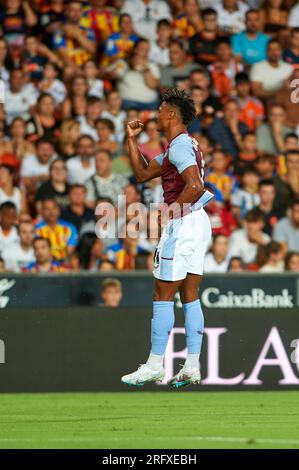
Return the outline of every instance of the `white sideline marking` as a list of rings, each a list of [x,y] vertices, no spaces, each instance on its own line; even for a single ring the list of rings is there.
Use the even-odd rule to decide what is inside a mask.
[[[180,440],[199,441],[222,442],[228,442],[232,443],[235,442],[247,444],[251,445],[258,444],[272,444],[299,445],[299,439],[275,439],[265,438],[243,437],[233,437],[211,436],[184,436],[182,437],[172,437],[167,439],[182,441]],[[57,438],[48,438],[43,439],[35,438],[0,438],[0,442],[33,442],[46,440],[48,442],[73,442],[92,441],[98,439],[94,437],[87,437],[81,436],[83,437]],[[125,441],[132,440],[132,437],[124,436],[122,437],[110,437],[109,440],[118,441]],[[161,441],[165,439],[157,436],[150,439],[152,440]],[[97,440],[101,441],[101,437]],[[133,438],[136,440],[136,437]]]

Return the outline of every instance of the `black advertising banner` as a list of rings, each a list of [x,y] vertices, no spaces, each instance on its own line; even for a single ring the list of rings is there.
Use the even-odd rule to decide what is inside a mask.
[[[149,348],[151,309],[147,308],[76,308],[34,309],[3,309],[0,315],[0,392],[103,391],[124,391],[128,390],[120,381],[121,376],[136,369],[138,365],[146,360]],[[294,309],[267,308],[237,309],[217,309],[206,309],[206,322],[201,365],[203,381],[201,385],[192,389],[197,391],[212,390],[276,390],[299,389],[299,330],[298,311]],[[165,360],[166,382],[178,368],[186,356],[182,309],[176,309],[176,324],[171,334]],[[148,390],[165,390],[169,388],[165,384],[149,386]]]
[[[97,306],[101,301],[101,286],[104,279],[108,277],[116,277],[122,284],[123,295],[121,303],[121,307],[151,307],[151,302],[153,287],[153,278],[150,273],[140,272],[121,274],[117,273],[93,274],[88,273],[80,274],[21,275],[5,275],[0,281],[0,310],[14,308],[43,308],[77,306]],[[233,308],[246,309],[267,309],[274,310],[278,308],[284,310],[297,309],[299,305],[299,295],[298,290],[299,276],[295,274],[267,275],[254,273],[209,275],[204,276],[200,293],[202,305],[207,309],[229,309]],[[179,297],[175,304],[180,307]]]

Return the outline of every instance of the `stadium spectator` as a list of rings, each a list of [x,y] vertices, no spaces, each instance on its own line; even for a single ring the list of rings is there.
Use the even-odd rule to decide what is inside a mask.
[[[84,184],[95,172],[95,143],[92,137],[88,135],[81,135],[77,142],[77,156],[71,158],[67,160],[68,182],[70,185],[77,184]]]
[[[209,204],[206,208],[206,212],[208,213],[212,228],[212,232],[214,235],[221,234],[227,237],[229,237],[233,231],[237,228],[237,224],[235,219],[232,214],[231,210],[226,207],[223,201],[216,200],[215,197]]]
[[[35,153],[35,148],[33,144],[26,139],[26,125],[25,121],[21,118],[15,118],[12,122],[10,126],[9,131],[10,139],[5,142],[5,152],[12,154],[16,156],[19,164],[21,164],[21,162],[27,155]]]
[[[84,77],[86,78],[88,85],[89,89],[88,90],[88,96],[94,96],[98,98],[102,99],[104,95],[104,84],[103,80],[99,79],[99,74],[100,72],[98,67],[97,66],[95,61],[90,59],[91,60],[86,61],[82,69],[84,73]]]
[[[114,13],[112,9],[106,6],[108,0],[90,0],[88,5],[84,10],[81,20],[80,25],[89,32],[93,31],[94,36],[97,43],[101,44],[114,32],[118,31],[119,25],[118,17]]]
[[[38,237],[34,239],[33,244],[34,254],[36,261],[29,264],[22,268],[22,271],[25,273],[53,272],[66,272],[69,270],[67,266],[60,261],[53,259],[51,246],[50,241],[46,238]]]
[[[54,100],[56,105],[59,105],[65,100],[67,92],[64,84],[58,77],[59,70],[54,62],[49,62],[44,66],[43,71],[43,79],[39,82],[38,87],[41,93],[46,93],[50,95]]]
[[[55,157],[54,146],[52,141],[42,137],[36,141],[36,154],[28,155],[23,159],[21,167],[20,172],[21,177],[26,189],[27,193],[28,200],[31,202],[32,197],[34,197],[36,191],[41,184],[49,178],[49,170],[51,162],[53,161]]]
[[[260,31],[260,20],[258,11],[250,9],[246,13],[245,19],[246,30],[231,36],[231,41],[234,55],[241,61],[249,65],[262,61],[266,59],[266,52],[269,36],[268,36]]]
[[[273,180],[276,190],[275,207],[279,208],[283,211],[285,211],[291,200],[293,195],[291,190],[288,184],[282,181],[282,180],[276,173],[276,165],[277,167],[276,156],[267,154],[261,154],[257,159],[254,165],[258,173],[261,180],[265,179],[269,179]]]
[[[240,150],[242,150],[242,138],[248,131],[248,126],[239,119],[240,110],[238,104],[233,100],[231,99],[225,103],[223,111],[223,118],[215,118],[208,130],[209,135],[216,143],[220,145],[223,151],[231,155],[236,160]]]
[[[103,260],[99,268],[99,272],[109,272],[116,271],[115,266],[113,262],[109,260]]]
[[[263,232],[264,226],[264,215],[259,208],[255,208],[247,213],[245,221],[245,227],[237,230],[233,232],[229,239],[229,257],[239,256],[246,264],[254,262],[257,255],[258,247],[266,245],[270,241],[270,237]]]
[[[75,156],[77,141],[79,137],[80,133],[80,126],[79,122],[73,119],[67,119],[62,122],[60,130],[60,136],[58,142],[58,151],[60,156],[66,160],[70,158]]]
[[[162,91],[170,87],[178,86],[182,88],[188,88],[189,82],[189,78],[192,71],[199,67],[197,64],[188,62],[187,58],[187,54],[186,47],[184,43],[181,39],[173,39],[170,44],[169,52],[170,56],[170,64],[162,69],[161,75],[160,86]]]
[[[99,150],[96,154],[96,173],[86,182],[87,194],[87,205],[94,209],[96,201],[103,197],[111,198],[114,205],[117,205],[118,200],[118,196],[122,194],[124,188],[127,183],[127,178],[122,175],[112,173],[112,158],[110,152],[106,150]]]
[[[2,5],[2,9],[0,18],[1,22],[1,27],[2,33],[11,48],[14,48],[16,54],[19,52],[23,45],[28,29],[34,27],[37,23],[37,18],[31,6],[29,1],[14,0],[16,1],[5,1],[5,6]]]
[[[68,96],[65,100],[62,105],[62,118],[66,119],[83,116],[86,114],[87,106],[87,99],[89,88],[87,79],[83,76],[74,76],[70,83],[69,88],[69,92]]]
[[[121,302],[123,294],[122,291],[122,285],[120,281],[116,279],[108,278],[103,281],[101,288],[101,297],[103,301],[103,305],[102,303],[101,306],[106,307],[111,307],[115,308],[119,306]]]
[[[272,179],[266,180],[261,180],[259,184],[259,204],[258,206],[264,214],[264,219],[265,223],[264,232],[271,236],[272,236],[273,229],[277,223],[284,215],[282,210],[275,207],[275,203],[276,193],[275,185]]]
[[[15,204],[11,201],[7,201],[0,205],[0,256],[3,256],[3,253],[12,245],[19,242],[19,237],[18,232],[16,227],[17,219],[17,212]]]
[[[79,234],[81,229],[84,224],[95,220],[94,211],[86,206],[86,189],[85,185],[76,184],[70,187],[68,195],[69,203],[66,207],[63,207],[61,213],[62,219],[70,223],[76,227]]]
[[[254,64],[251,69],[250,75],[250,79],[252,82],[253,93],[258,97],[262,99],[275,98],[275,94],[284,87],[284,83],[292,73],[292,66],[282,60],[282,55],[283,51],[280,43],[277,39],[273,39],[268,42],[267,51],[267,59]],[[264,80],[266,76],[268,80]]]
[[[162,0],[125,0],[124,4],[121,10],[121,13],[126,13],[130,15],[133,21],[134,29],[139,36],[144,37],[150,40],[154,40],[156,35],[156,26],[158,21],[164,19],[170,20],[171,18],[169,7],[166,1]]]
[[[33,242],[35,237],[34,224],[28,220],[24,222],[20,222],[18,227],[19,241],[12,244],[3,251],[2,255],[5,262],[5,266],[8,271],[21,272],[24,267],[29,264],[35,262],[35,257],[33,247]]]
[[[149,119],[145,124],[144,128],[144,132],[145,132],[147,136],[147,141],[142,144],[139,147],[142,154],[148,162],[154,158],[165,151],[166,147],[166,143],[161,138],[157,128],[157,119]]]
[[[236,179],[232,173],[228,172],[229,161],[230,161],[228,156],[226,156],[224,152],[220,150],[214,150],[210,164],[210,169],[207,173],[206,177],[206,181],[214,185],[221,193],[224,201],[230,200],[231,195],[236,191],[237,187],[237,183]]]
[[[274,34],[286,29],[288,21],[288,13],[287,9],[284,4],[286,3],[282,0],[266,0],[264,3],[260,13],[261,26],[267,33]]]
[[[173,29],[173,35],[176,37],[181,37],[185,39],[188,39],[192,37],[203,29],[203,24],[197,0],[183,0],[183,12],[176,16],[173,21],[172,25]]]
[[[210,72],[213,84],[214,94],[219,97],[222,103],[225,103],[230,97],[235,86],[235,78],[237,74],[243,71],[243,65],[234,58],[231,46],[229,42],[225,39],[221,39],[218,44],[216,51],[216,61],[211,64],[208,68],[209,72]]]
[[[67,222],[60,218],[61,211],[57,202],[53,199],[47,199],[42,201],[41,206],[41,212],[42,220],[35,225],[35,232],[38,237],[46,238],[50,243],[53,257],[59,261],[65,261],[69,255],[73,253],[78,243],[78,234],[75,226]]]
[[[213,236],[213,242],[210,250],[205,257],[204,266],[204,272],[222,273],[227,272],[229,260],[228,255],[228,241],[227,237],[221,234]]]
[[[246,270],[246,266],[242,259],[242,258],[235,256],[233,257],[231,257],[228,267],[228,272],[235,272],[240,273],[238,272],[243,272]]]
[[[273,236],[274,240],[282,244],[285,255],[288,251],[297,250],[299,246],[299,199],[295,199],[290,205],[290,211],[289,216],[283,218],[275,225],[274,230]]]
[[[223,33],[228,34],[237,33],[245,29],[245,14],[248,9],[248,5],[241,1],[237,0],[221,0],[220,2],[216,3],[215,8],[217,12],[218,16],[218,22],[220,29]]]
[[[299,273],[299,252],[297,251],[291,251],[289,252],[288,252],[285,258],[285,271]]]
[[[251,96],[251,87],[249,78],[247,74],[243,73],[236,74],[236,100],[239,105],[240,110],[240,114],[239,116],[240,120],[246,124],[250,132],[254,132],[257,127],[261,125],[264,118],[264,107],[261,101],[255,97]]]
[[[87,25],[80,24],[83,11],[82,2],[75,0],[70,0],[65,11],[66,16],[66,20],[59,29],[54,31],[53,36],[53,48],[61,59],[66,68],[65,72],[68,76],[72,76],[80,66],[88,60],[95,51],[95,38],[93,29]]]
[[[219,34],[217,20],[217,12],[212,8],[206,8],[201,12],[202,22],[202,30],[192,36],[189,40],[189,48],[188,53],[192,55],[195,62],[198,62],[202,66],[207,66],[216,61],[216,53],[219,42]]]
[[[258,156],[257,147],[257,143],[256,134],[253,132],[249,132],[242,137],[242,149],[239,153],[237,161],[236,160],[234,168],[236,174],[243,174],[244,170],[250,168],[255,163]]]
[[[103,111],[103,103],[101,99],[94,96],[88,96],[86,103],[86,114],[82,115],[83,116],[78,116],[77,120],[79,121],[80,125],[80,135],[88,135],[96,141],[99,139],[98,134],[96,128],[96,121],[100,118]]]
[[[239,188],[233,193],[231,198],[232,212],[235,218],[241,226],[243,220],[245,219],[247,213],[259,205],[260,199],[258,192],[259,182],[259,178],[257,172],[253,169],[248,168],[244,172],[241,178],[241,188]]]
[[[286,167],[286,173],[282,177],[282,179],[286,185],[291,189],[292,198],[299,198],[299,149],[295,150],[289,150],[286,154],[286,162],[285,160]]]
[[[166,19],[161,19],[157,24],[157,37],[151,41],[150,46],[150,50],[149,57],[150,61],[155,62],[160,68],[170,65],[170,60],[169,49],[172,31],[171,23]]]
[[[119,144],[115,138],[115,128],[113,123],[111,120],[104,118],[99,118],[95,123],[95,125],[98,137],[98,140],[96,144],[96,151],[105,150],[110,152],[113,158],[117,157],[119,154]]]
[[[23,71],[29,75],[30,81],[35,82],[42,80],[44,68],[48,61],[48,60],[52,60],[54,62],[59,63],[57,56],[52,52],[44,45],[40,44],[37,37],[33,35],[27,35],[25,40],[25,44],[24,51],[22,55],[22,65]]]
[[[59,123],[55,116],[55,102],[53,97],[49,94],[43,93],[38,98],[34,113],[32,113],[32,117],[27,122],[27,137],[29,141],[33,142],[42,137],[51,140],[54,144],[59,136]]]
[[[108,246],[106,250],[106,254],[109,260],[112,260],[115,264],[117,270],[124,271],[131,271],[135,269],[136,263],[136,259],[139,254],[143,255],[147,253],[144,249],[139,246],[138,242],[138,238],[132,238],[128,236],[114,245]]]
[[[0,205],[8,201],[12,202],[15,206],[18,214],[28,213],[28,207],[25,193],[20,190],[15,184],[15,171],[11,166],[0,164]]]
[[[285,148],[284,139],[286,135],[292,132],[292,129],[286,126],[285,127],[286,114],[284,106],[280,104],[272,104],[269,110],[268,115],[268,122],[263,124],[257,128],[257,147],[259,151],[266,153],[275,155],[280,152],[284,152]]]
[[[106,72],[110,71],[110,78],[118,78],[118,69],[123,68],[123,60],[127,60],[135,44],[140,39],[134,32],[131,16],[127,14],[122,14],[119,18],[119,31],[115,32],[108,36],[104,43],[104,46],[102,62],[102,66],[106,68]]]
[[[112,89],[107,93],[106,98],[106,109],[102,112],[101,117],[109,120],[113,122],[115,130],[115,136],[118,143],[123,143],[124,137],[124,124],[126,119],[126,115],[125,111],[121,109],[122,107],[122,101],[119,93],[116,89]]]
[[[15,117],[20,117],[22,118],[27,121],[30,117],[30,111],[32,107],[36,104],[38,93],[34,86],[30,83],[25,84],[25,77],[21,69],[14,69],[10,71],[9,87],[5,92],[5,101],[4,105],[6,116],[6,121],[9,126]]]
[[[0,71],[1,77],[6,86],[8,85],[9,79],[9,72],[13,67],[13,62],[10,54],[9,47],[5,39],[4,38],[0,38]]]
[[[35,200],[37,213],[41,213],[40,212],[41,201],[48,199],[55,199],[61,209],[67,206],[69,202],[69,198],[68,194],[69,190],[69,187],[67,183],[67,170],[65,161],[61,158],[56,158],[51,164],[49,168],[49,180],[41,184],[36,193]]]
[[[264,252],[264,258],[265,256],[264,262],[259,270],[260,272],[265,273],[280,273],[284,271],[283,252],[281,245],[275,241],[271,241],[263,248]]]
[[[102,260],[106,259],[106,255],[104,251],[105,250],[105,246],[103,242],[103,241],[98,238],[97,238],[93,244],[91,248],[89,262],[88,266],[88,270],[94,272],[98,271],[101,264]]]
[[[123,107],[126,111],[131,108],[141,110],[155,110],[158,106],[158,88],[160,76],[160,68],[154,63],[149,61],[150,42],[145,39],[140,39],[134,46],[129,62],[118,85],[119,91],[123,101]]]
[[[299,28],[298,26],[292,30],[291,33],[290,43],[290,47],[284,50],[283,56],[283,60],[288,63],[289,63],[294,66],[298,66],[299,64]]]

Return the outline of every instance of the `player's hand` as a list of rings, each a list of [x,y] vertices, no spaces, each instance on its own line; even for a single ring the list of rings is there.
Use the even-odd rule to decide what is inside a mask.
[[[126,129],[126,130],[128,137],[136,137],[142,132],[144,128],[144,124],[139,120],[134,120],[136,121],[131,121],[127,124]]]

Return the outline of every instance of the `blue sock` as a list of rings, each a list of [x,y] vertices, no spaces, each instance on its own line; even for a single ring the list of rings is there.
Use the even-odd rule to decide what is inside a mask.
[[[183,304],[183,309],[185,316],[185,326],[188,355],[200,355],[201,348],[203,335],[204,325],[204,318],[199,299],[189,303]]]
[[[173,327],[174,323],[174,301],[153,301],[153,317],[151,325],[151,354],[164,357],[165,350],[168,342],[169,335]]]

